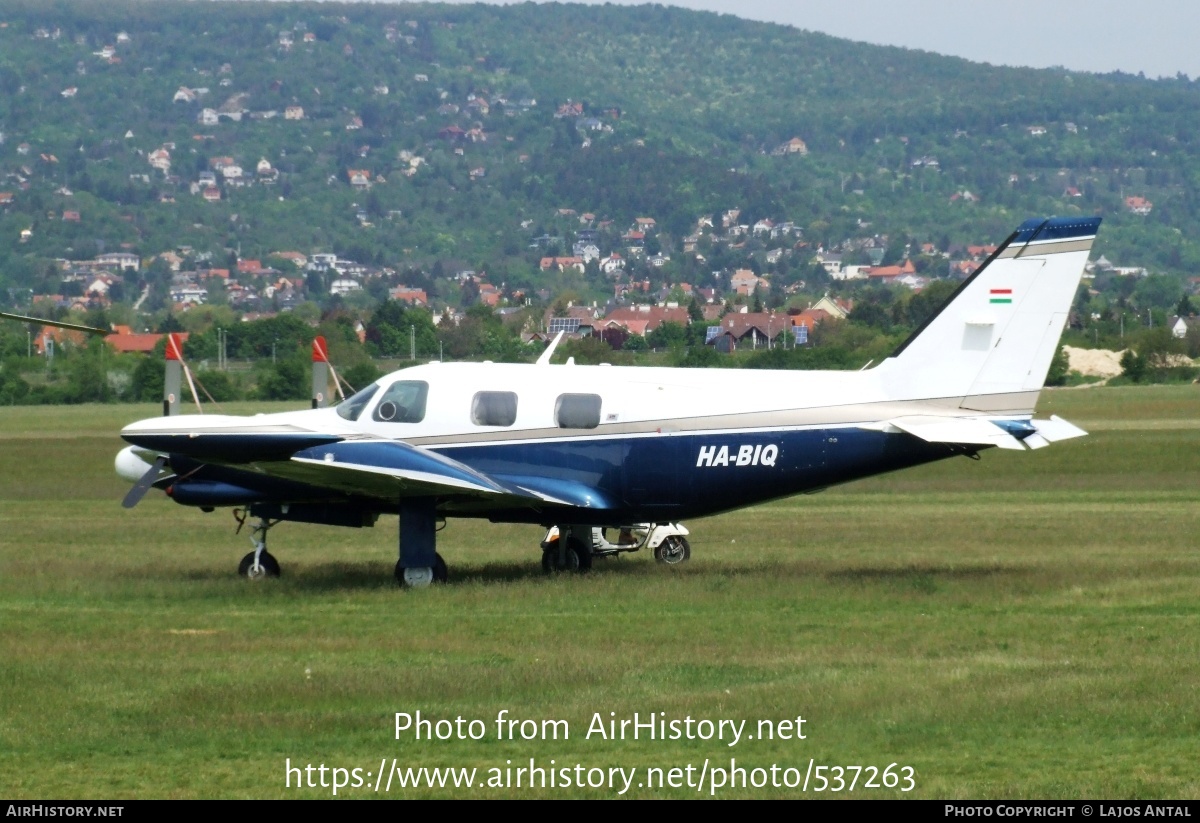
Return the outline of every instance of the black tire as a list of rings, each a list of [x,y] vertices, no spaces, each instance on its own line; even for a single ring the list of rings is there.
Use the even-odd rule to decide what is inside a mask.
[[[654,557],[657,562],[667,565],[675,565],[683,563],[690,559],[690,545],[685,537],[674,535],[668,537],[654,549]]]
[[[580,571],[580,553],[576,552],[574,547],[566,546],[566,557],[560,566],[558,562],[558,547],[554,546],[541,553],[541,570],[549,575],[554,572],[563,571]]]
[[[543,570],[546,574],[557,572],[586,572],[592,568],[593,556],[589,545],[585,544],[573,535],[567,542],[564,565],[559,565],[557,540],[548,548],[543,550],[542,563]]]
[[[251,570],[254,560],[254,551],[244,556],[239,564],[238,575],[251,579],[276,578],[280,576],[280,567],[277,560],[268,552],[264,550],[261,554],[259,560],[261,571],[258,575],[251,575]]]
[[[589,571],[592,567],[593,563],[593,556],[591,548],[590,535],[591,533],[589,529],[589,540],[586,544],[573,536],[568,544],[569,548],[575,552],[579,560],[578,571],[583,572]]]
[[[448,568],[446,563],[440,554],[435,554],[435,560],[433,568],[433,583],[446,583],[448,580]],[[399,560],[395,567],[394,575],[397,582],[400,586],[405,586],[404,577],[404,572],[405,568]]]

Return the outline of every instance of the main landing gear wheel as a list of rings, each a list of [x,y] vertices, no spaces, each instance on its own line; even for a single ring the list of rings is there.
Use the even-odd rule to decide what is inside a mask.
[[[446,583],[448,578],[448,566],[440,554],[436,554],[434,566],[421,568],[406,568],[398,561],[395,568],[395,577],[399,585],[408,588],[423,588],[435,583]]]
[[[593,559],[590,551],[577,539],[573,537],[568,540],[565,551],[565,557],[560,561],[557,541],[550,548],[543,551],[542,562],[543,571],[547,574],[557,572],[585,572],[591,568]]]
[[[249,552],[244,556],[239,564],[238,571],[239,575],[253,580],[269,578],[275,578],[280,576],[280,567],[277,560],[271,554],[264,550],[259,556],[257,568],[255,566],[255,552]]]
[[[690,545],[685,537],[674,535],[666,538],[654,550],[654,557],[657,562],[668,565],[676,565],[688,561],[690,557]]]

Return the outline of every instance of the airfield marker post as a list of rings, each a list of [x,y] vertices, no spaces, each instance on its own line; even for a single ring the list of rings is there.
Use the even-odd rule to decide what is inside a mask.
[[[173,333],[168,334],[165,354],[166,362],[163,402],[163,416],[170,416],[178,414],[179,400],[181,394],[182,378],[182,342],[177,334]]]
[[[324,336],[318,336],[313,339],[312,352],[312,408],[324,408],[327,404],[329,377],[329,366],[327,345]]]

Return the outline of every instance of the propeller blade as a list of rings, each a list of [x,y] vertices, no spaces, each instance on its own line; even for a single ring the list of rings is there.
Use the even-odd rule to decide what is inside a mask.
[[[122,501],[122,506],[127,509],[131,509],[137,505],[158,478],[159,474],[166,463],[167,457],[160,454],[148,471],[144,473],[134,486],[130,490]]]

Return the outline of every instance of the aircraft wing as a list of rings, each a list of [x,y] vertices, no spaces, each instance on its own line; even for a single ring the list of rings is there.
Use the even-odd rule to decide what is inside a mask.
[[[341,492],[393,501],[400,497],[443,496],[499,499],[509,497],[515,503],[535,504],[543,502],[543,497],[497,480],[445,456],[398,441],[384,440],[361,440],[322,445],[297,451],[288,460],[256,463],[252,467],[263,473]]]
[[[158,455],[178,454],[200,462],[226,466],[265,476],[299,482],[335,493],[376,499],[390,504],[403,497],[430,497],[451,498],[470,507],[477,503],[505,506],[581,506],[591,508],[610,508],[615,504],[601,491],[576,482],[543,477],[491,476],[435,451],[418,448],[407,443],[355,434],[323,434],[279,424],[248,424],[242,419],[194,416],[187,420],[178,417],[168,426],[159,421],[127,427],[122,436],[132,444],[141,461],[125,474],[132,479],[140,475]]]

